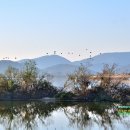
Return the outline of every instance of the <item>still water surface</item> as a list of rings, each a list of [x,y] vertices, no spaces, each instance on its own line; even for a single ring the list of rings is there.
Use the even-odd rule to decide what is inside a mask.
[[[74,102],[43,102],[39,101],[31,102],[17,102],[13,101],[15,102],[0,102],[0,130],[130,130],[130,115],[128,114],[123,115],[119,115],[117,105],[126,105],[128,106],[129,104],[106,103],[88,103],[84,102],[80,103]]]

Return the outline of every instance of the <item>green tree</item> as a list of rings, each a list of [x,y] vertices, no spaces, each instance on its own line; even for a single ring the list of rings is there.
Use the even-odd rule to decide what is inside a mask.
[[[16,85],[20,84],[21,79],[20,78],[20,74],[19,70],[13,67],[9,66],[5,72],[5,77],[6,77],[8,81],[8,86],[10,90],[12,88],[14,84],[18,84]]]
[[[8,83],[7,79],[4,75],[0,74],[0,91],[4,91],[8,89]]]
[[[35,61],[29,60],[26,62],[25,63],[24,68],[21,75],[24,82],[25,82],[26,86],[32,85],[32,84],[36,83],[37,79],[38,72],[37,69]]]
[[[5,72],[5,77],[6,75],[7,79],[12,80],[16,79],[19,72],[18,69],[15,68],[11,66],[9,66]]]

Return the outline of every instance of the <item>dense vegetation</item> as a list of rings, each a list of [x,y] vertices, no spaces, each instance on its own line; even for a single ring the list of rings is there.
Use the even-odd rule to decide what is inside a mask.
[[[19,70],[10,66],[8,68],[5,73],[0,75],[0,99],[24,99],[22,100],[29,99],[35,99],[45,97],[54,97],[55,94],[57,94],[57,89],[46,79],[48,79],[47,75],[41,75],[39,74],[34,61],[29,60],[29,61],[26,62],[22,70]]]
[[[49,80],[48,80],[50,76],[48,75],[42,75],[38,73],[38,69],[36,68],[36,64],[34,61],[28,60],[30,61],[25,62],[24,66],[22,70],[19,70],[10,66],[8,68],[5,72],[4,74],[0,74],[0,99],[3,100],[15,100],[40,99],[46,97],[54,97],[63,100],[76,100],[97,101],[130,101],[130,88],[124,84],[124,80],[128,80],[123,76],[125,75],[121,75],[119,76],[116,72],[116,65],[104,65],[102,72],[95,75],[92,75],[88,67],[86,67],[82,65],[72,74],[68,75],[68,78],[65,84],[63,89],[59,89],[54,87]]]
[[[71,88],[71,92],[75,94],[78,100],[95,101],[130,101],[130,87],[127,85],[126,85],[124,81],[129,80],[123,75],[119,75],[116,71],[116,65],[114,64],[112,65],[104,65],[104,67],[101,73],[99,73],[96,75],[92,75],[88,67],[84,67],[83,65],[80,66],[78,70],[77,70],[72,74],[69,75],[64,87],[65,87],[65,90],[69,89],[70,90]]]

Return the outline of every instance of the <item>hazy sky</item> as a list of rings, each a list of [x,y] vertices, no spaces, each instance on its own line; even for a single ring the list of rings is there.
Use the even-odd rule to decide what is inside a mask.
[[[31,58],[44,55],[47,53],[51,54],[53,51],[57,51],[57,54],[63,53],[62,55],[72,60],[75,60],[85,58],[90,56],[89,52],[92,51],[93,53],[92,55],[98,54],[101,52],[111,52],[130,51],[130,0],[0,0],[0,59],[7,56],[13,58],[16,56],[20,59],[23,58]],[[73,52],[73,55],[68,54],[68,52]],[[85,50],[88,49],[88,52]]]

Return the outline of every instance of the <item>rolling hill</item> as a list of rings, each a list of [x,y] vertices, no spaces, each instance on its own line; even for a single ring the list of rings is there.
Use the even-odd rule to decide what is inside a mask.
[[[0,73],[4,73],[9,66],[19,69],[20,69],[24,66],[23,65],[17,62],[12,61],[8,60],[1,60],[0,63]]]
[[[105,53],[91,58],[93,59],[86,59],[79,61],[72,62],[63,57],[56,55],[44,56],[32,59],[30,60],[34,60],[36,63],[40,73],[48,73],[54,76],[52,83],[56,86],[62,86],[63,88],[64,83],[67,78],[67,74],[73,73],[75,69],[76,69],[82,64],[86,66],[86,65],[90,66],[89,68],[92,72],[93,73],[100,72],[102,69],[104,64],[117,64],[118,66],[119,71],[123,73],[124,72],[130,72],[130,52],[117,52],[113,53]],[[24,60],[16,61],[18,62],[7,60],[1,60],[0,63],[0,73],[4,73],[8,66],[11,66],[15,68],[20,69],[22,68],[24,64],[28,59],[22,59]]]
[[[130,67],[130,52],[116,52],[114,53],[103,53],[103,54],[92,57],[92,59],[86,59],[79,61],[72,62],[63,57],[56,55],[52,55],[44,56],[32,59],[30,60],[34,60],[36,62],[37,66],[38,67],[40,71],[44,71],[52,74],[57,76],[58,75],[65,75],[69,73],[71,73],[81,64],[85,65],[89,65],[91,70],[96,73],[96,72],[100,72],[102,69],[104,64],[116,64],[121,71],[121,72],[126,71],[124,72],[129,71],[130,73],[129,65]],[[2,73],[10,66],[20,69],[23,65],[28,59],[24,59],[16,62],[8,60],[1,60],[0,63],[0,73]]]
[[[56,55],[50,55],[48,56],[44,56],[32,59],[30,60],[34,60],[36,62],[37,66],[39,69],[43,69],[54,66],[60,64],[71,64],[71,62],[63,57]],[[19,63],[23,63],[29,59],[25,59],[23,60],[18,61]]]
[[[90,65],[90,69],[96,72],[98,72],[102,70],[104,64],[108,64],[113,65],[111,64],[116,64],[118,68],[120,68],[130,65],[130,52],[117,52],[113,53],[104,53],[100,55],[98,55],[94,57],[91,59],[86,59],[79,61],[73,62],[73,64],[78,65],[82,64],[85,65],[89,64]]]

